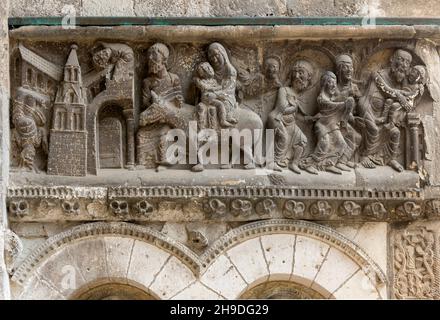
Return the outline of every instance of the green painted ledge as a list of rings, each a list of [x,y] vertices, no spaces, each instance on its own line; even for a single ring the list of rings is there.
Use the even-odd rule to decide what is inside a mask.
[[[148,17],[76,17],[75,25],[82,26],[116,26],[139,25],[162,25],[166,26],[179,25],[221,26],[232,25],[266,26],[285,25],[328,25],[335,26],[339,25],[346,26],[360,26],[366,24],[374,24],[368,18],[358,17],[254,17],[214,17],[210,18],[204,17],[168,17],[164,18]],[[23,26],[57,26],[62,25],[63,17],[11,17],[8,20],[10,30],[16,28]],[[375,18],[374,25],[404,25],[408,26],[417,25],[440,25],[440,18]]]

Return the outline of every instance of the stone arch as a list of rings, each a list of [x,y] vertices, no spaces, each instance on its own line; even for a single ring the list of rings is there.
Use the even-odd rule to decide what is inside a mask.
[[[78,226],[50,238],[29,256],[13,275],[12,280],[21,285],[21,292],[16,295],[21,299],[68,299],[77,297],[78,293],[104,285],[120,285],[133,287],[157,299],[168,299],[195,281],[195,276],[198,270],[197,259],[191,251],[184,246],[167,239],[163,234],[150,228],[126,223],[111,223],[98,222]]]
[[[241,297],[247,290],[267,281],[289,281],[309,288],[317,292],[326,298],[352,299],[356,298],[369,299],[386,299],[386,277],[382,270],[360,247],[331,228],[308,222],[277,219],[247,224],[231,231],[213,244],[204,255],[202,259],[205,271],[200,278],[200,282],[223,298],[234,299]]]

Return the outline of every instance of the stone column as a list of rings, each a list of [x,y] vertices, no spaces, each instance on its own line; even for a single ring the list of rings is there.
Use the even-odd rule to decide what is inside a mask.
[[[5,264],[4,247],[5,232],[7,228],[6,196],[7,190],[9,170],[9,83],[9,49],[8,26],[9,0],[3,0],[0,9],[0,122],[0,140],[1,144],[0,151],[0,162],[1,166],[0,175],[0,300],[10,299],[9,279]]]

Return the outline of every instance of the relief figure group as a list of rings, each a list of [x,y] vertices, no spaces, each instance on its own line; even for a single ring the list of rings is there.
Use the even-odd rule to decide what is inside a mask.
[[[272,169],[276,171],[289,170],[298,174],[304,171],[314,175],[322,171],[340,174],[360,166],[370,168],[386,165],[401,173],[405,168],[402,157],[406,137],[404,132],[408,125],[408,114],[417,114],[417,105],[424,94],[428,76],[426,66],[416,62],[411,51],[398,48],[394,49],[389,60],[364,79],[355,79],[356,72],[352,54],[336,54],[333,59],[334,70],[325,70],[309,57],[296,56],[285,61],[275,54],[267,54],[262,60],[262,65],[253,71],[245,70],[237,64],[229,48],[217,42],[208,45],[205,54],[194,63],[192,73],[182,82],[181,75],[172,72],[169,65],[172,54],[179,55],[163,43],[154,43],[145,52],[146,77],[142,80],[138,112],[134,106],[133,95],[137,92],[135,84],[135,54],[128,45],[98,42],[93,49],[89,71],[83,75],[77,55],[77,46],[73,45],[65,67],[55,65],[22,46],[19,67],[28,71],[14,70],[21,75],[12,108],[12,136],[16,159],[15,166],[26,170],[45,171],[63,175],[85,175],[96,165],[98,169],[119,167],[164,169],[172,166],[167,157],[167,133],[171,128],[187,131],[190,121],[196,121],[198,130],[209,129],[219,134],[224,129],[274,130]],[[72,149],[84,140],[87,132],[87,146],[96,150],[71,151],[81,154],[72,170],[64,170],[56,162],[62,160],[63,154],[52,135],[70,138]],[[253,161],[254,145],[240,144],[239,149],[252,160],[241,168],[252,169],[258,165]],[[67,127],[53,113],[52,109],[61,110],[80,124],[74,127]],[[207,168],[199,154],[197,162],[191,165],[191,170],[197,172]],[[102,139],[112,144],[119,135],[118,144],[113,148],[100,147]],[[186,102],[188,86],[193,89],[192,104]],[[99,161],[101,149],[106,150],[105,161]],[[255,139],[268,145],[263,133]],[[230,164],[222,164],[219,168],[226,169],[234,167],[231,159]],[[65,90],[62,101],[55,101],[55,97],[60,96],[60,90]],[[68,80],[62,75],[77,69]],[[40,73],[48,83],[40,86]],[[59,157],[51,158],[50,152],[60,152]],[[37,149],[43,161],[36,162]],[[249,96],[253,96],[254,107],[250,107]],[[52,159],[46,165],[44,157]],[[310,92],[317,92],[310,100]],[[414,135],[411,142],[418,141]]]

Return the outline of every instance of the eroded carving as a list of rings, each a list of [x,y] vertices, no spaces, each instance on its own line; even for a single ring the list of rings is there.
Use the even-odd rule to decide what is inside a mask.
[[[305,214],[305,206],[303,202],[300,202],[292,200],[288,200],[284,203],[283,215],[287,218],[303,218]]]
[[[438,294],[438,289],[436,285],[434,268],[437,261],[435,250],[436,250],[434,233],[424,227],[417,228],[396,233],[394,237],[394,296],[399,299],[434,299]]]
[[[396,215],[402,218],[412,219],[416,219],[420,217],[422,214],[422,209],[420,205],[416,203],[411,201],[407,201],[401,205],[396,208]]]

